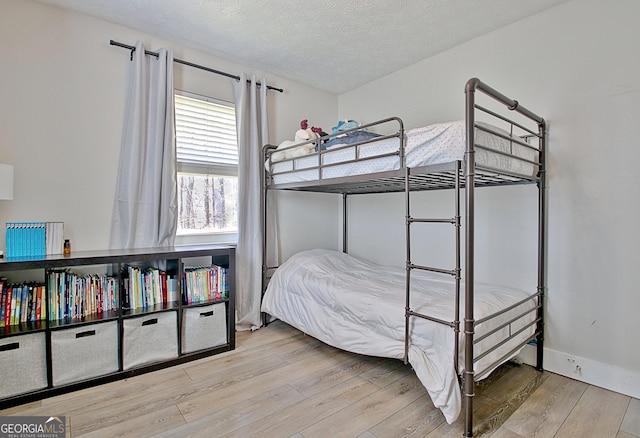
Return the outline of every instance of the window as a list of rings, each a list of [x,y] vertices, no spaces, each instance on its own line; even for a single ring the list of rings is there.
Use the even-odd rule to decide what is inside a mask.
[[[238,194],[238,156],[235,117],[235,109],[232,104],[196,95],[180,92],[175,95],[176,138],[177,148],[178,220],[177,235],[224,233],[237,233]]]

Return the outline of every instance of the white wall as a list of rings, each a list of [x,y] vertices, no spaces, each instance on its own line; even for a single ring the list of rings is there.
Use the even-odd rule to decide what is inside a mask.
[[[549,125],[548,185],[549,189],[548,289],[546,331],[546,369],[640,397],[640,347],[637,332],[637,312],[640,307],[639,283],[640,239],[636,224],[640,215],[640,180],[635,168],[640,156],[637,128],[640,117],[640,57],[638,52],[640,4],[637,0],[574,0],[425,60],[339,97],[339,116],[367,122],[390,115],[403,116],[408,127],[464,117],[464,82],[475,76],[544,117]],[[512,220],[531,228],[530,242],[525,238],[516,244],[522,248],[535,248],[535,195],[521,197],[521,188],[479,190],[478,251],[490,244],[492,251],[479,257],[478,278],[525,285],[531,274],[519,279],[511,241],[517,237]],[[368,201],[350,216],[363,219],[351,244],[352,251],[399,264],[403,263],[402,200],[380,197],[375,209]],[[428,254],[450,251],[430,235]],[[426,194],[421,198],[440,206],[447,199],[444,193]],[[400,225],[390,229],[384,228],[393,209],[401,209],[393,220]],[[528,254],[525,261],[533,266],[536,256]],[[366,236],[378,235],[376,242]],[[505,264],[504,274],[497,266]]]
[[[25,0],[3,0],[0,5],[0,39],[5,42],[0,47],[0,162],[13,164],[15,169],[14,201],[0,201],[0,221],[64,221],[66,238],[71,239],[73,250],[107,249],[123,118],[129,64],[129,52],[108,44],[111,39],[130,45],[141,39],[151,51],[166,46],[174,51],[174,57],[232,73],[243,71],[262,79],[263,73],[248,66],[241,66],[129,29],[73,12]],[[266,75],[267,83],[284,89],[285,93],[269,92],[270,122],[270,140],[275,143],[292,138],[302,118],[307,118],[314,124],[327,127],[337,119],[337,96],[276,77]],[[230,79],[176,63],[174,74],[176,88],[230,101],[233,97]],[[335,242],[337,224],[316,233],[312,238]],[[309,204],[305,211],[313,217],[313,208],[323,208],[323,200],[296,200],[296,204]],[[282,224],[289,227],[299,223],[296,217],[280,215]],[[0,227],[0,248],[4,248],[4,227]],[[285,196],[281,204],[286,211],[289,198]],[[295,245],[305,238],[304,234],[296,237]],[[282,246],[286,250],[291,246],[286,239]]]

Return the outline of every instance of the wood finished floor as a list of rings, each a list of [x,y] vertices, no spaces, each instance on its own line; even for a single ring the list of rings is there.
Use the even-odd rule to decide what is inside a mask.
[[[294,438],[333,437],[381,438],[386,437],[462,437],[462,421],[449,425],[434,407],[412,370],[397,360],[374,358],[344,352],[325,345],[279,321],[252,333],[238,332],[236,350],[179,366],[1,411],[0,415],[63,415],[67,417],[72,437],[290,437]],[[539,373],[529,366],[509,364],[492,375],[490,382],[479,386],[476,397],[477,425],[481,436],[494,438],[555,437],[640,438],[640,401],[629,397],[546,372]]]

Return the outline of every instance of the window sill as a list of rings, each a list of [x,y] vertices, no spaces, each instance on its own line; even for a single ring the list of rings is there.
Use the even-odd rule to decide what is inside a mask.
[[[237,244],[238,238],[237,233],[195,233],[193,234],[188,234],[178,235],[177,234],[175,244],[178,245],[209,244],[209,243],[222,244],[230,244],[234,245]]]

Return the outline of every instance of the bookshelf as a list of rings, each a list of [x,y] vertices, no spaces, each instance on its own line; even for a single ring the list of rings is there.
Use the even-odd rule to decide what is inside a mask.
[[[0,273],[4,291],[29,289],[21,293],[32,306],[21,320],[5,319],[0,331],[0,375],[5,376],[0,393],[0,409],[156,370],[235,349],[235,247],[228,245],[196,245],[158,248],[72,252],[71,256],[51,255],[38,257],[0,259]]]

